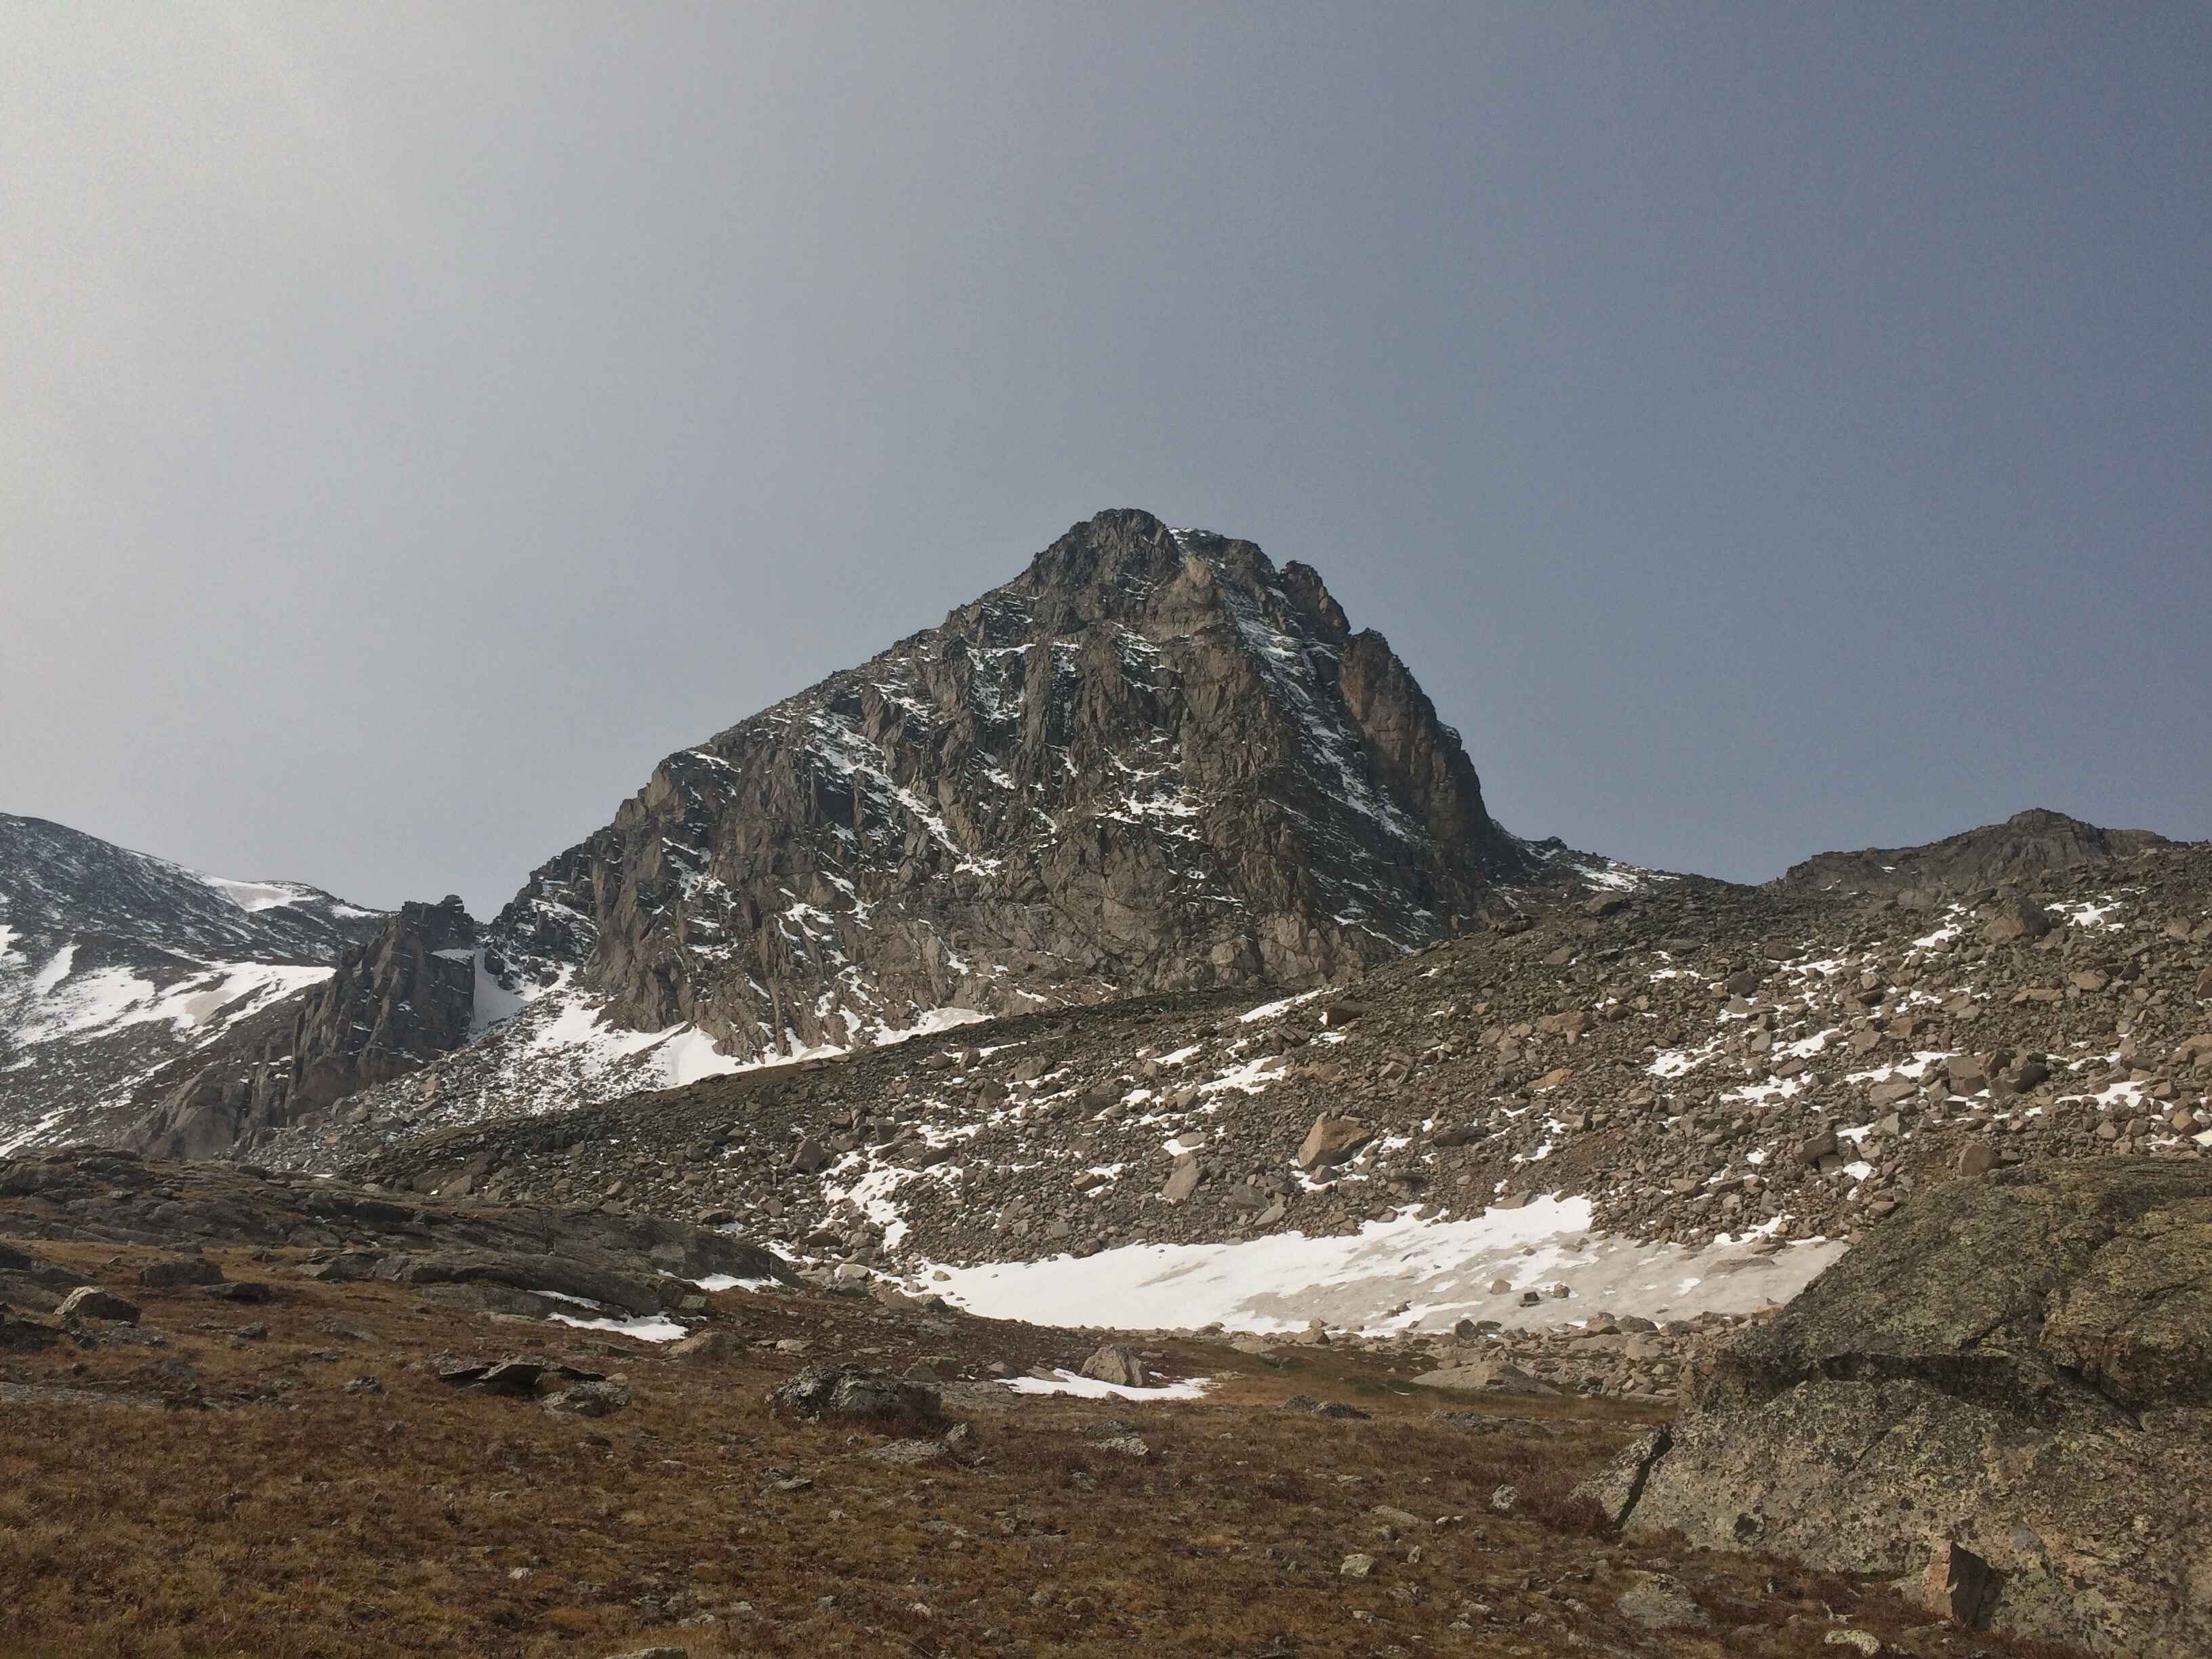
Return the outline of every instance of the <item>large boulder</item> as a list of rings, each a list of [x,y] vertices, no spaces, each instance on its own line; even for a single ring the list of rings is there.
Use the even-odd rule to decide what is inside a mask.
[[[70,1291],[88,1282],[84,1274],[53,1264],[4,1243],[0,1243],[0,1304],[51,1312]]]
[[[1147,1370],[1136,1350],[1126,1345],[1109,1343],[1103,1345],[1084,1361],[1079,1375],[1112,1385],[1133,1388],[1146,1388],[1150,1381]]]
[[[1718,1352],[1693,1382],[1692,1409],[1672,1430],[1642,1438],[1585,1490],[1632,1532],[1677,1528],[1697,1543],[1774,1550],[1834,1570],[1920,1578],[1960,1546],[1990,1570],[1972,1616],[1991,1627],[2107,1654],[2171,1659],[2212,1650],[2212,1170],[2200,1164],[2109,1158],[2022,1167],[1947,1182],[1875,1231],[1775,1317]]]
[[[1310,1172],[1344,1162],[1373,1138],[1373,1129],[1357,1120],[1324,1113],[1316,1118],[1298,1151],[1297,1160],[1300,1168]]]
[[[65,1325],[89,1320],[137,1326],[142,1315],[139,1306],[99,1286],[85,1285],[72,1291],[63,1299],[57,1311],[58,1316]]]

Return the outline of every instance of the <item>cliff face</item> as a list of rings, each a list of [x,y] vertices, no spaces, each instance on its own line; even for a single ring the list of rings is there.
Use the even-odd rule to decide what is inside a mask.
[[[194,1158],[224,1155],[266,1130],[277,1128],[367,1089],[402,1078],[471,1039],[475,1006],[477,926],[454,896],[436,904],[405,903],[369,939],[347,951],[324,981],[236,1026],[209,1050],[171,1062],[138,1090],[143,1124],[131,1138],[158,1156]]]
[[[540,869],[489,930],[494,970],[517,986],[566,983],[599,996],[612,1020],[641,1031],[690,1024],[741,1060],[865,1040],[945,1007],[1007,1013],[1049,1001],[1258,980],[1306,981],[1398,954],[1482,912],[1498,884],[1528,873],[1528,854],[1491,821],[1462,745],[1379,634],[1354,632],[1315,571],[1295,563],[1279,571],[1255,546],[1118,511],[1074,526],[1018,578],[878,656],[665,761],[607,828]]]

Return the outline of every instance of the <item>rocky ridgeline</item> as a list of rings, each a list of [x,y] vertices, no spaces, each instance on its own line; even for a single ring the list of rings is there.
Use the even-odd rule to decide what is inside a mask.
[[[572,1113],[483,1125],[395,1146],[386,1125],[331,1129],[295,1155],[394,1187],[728,1217],[832,1265],[1030,1259],[1134,1243],[1342,1231],[1417,1204],[1431,1215],[1466,1215],[1541,1194],[1588,1194],[1600,1229],[1692,1244],[1727,1235],[1759,1251],[1787,1238],[1855,1236],[1954,1173],[2089,1153],[2197,1159],[2212,1122],[2212,847],[2176,846],[2013,887],[1974,890],[1939,908],[1785,884],[1757,890],[1685,878],[1561,905],[1404,957],[1346,984],[1256,1005],[1250,991],[1152,998],[1007,1019],[847,1060],[747,1073]]]
[[[2039,881],[2051,871],[2077,868],[2128,859],[2173,843],[2148,830],[2106,829],[2045,809],[2029,809],[2001,823],[1979,826],[1925,845],[1821,853],[1790,867],[1778,885],[1896,897],[1909,908],[1940,908],[1961,891]]]

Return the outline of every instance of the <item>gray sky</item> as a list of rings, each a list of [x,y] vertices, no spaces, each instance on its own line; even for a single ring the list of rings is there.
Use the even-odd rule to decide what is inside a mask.
[[[0,803],[229,875],[299,877],[372,903],[457,890],[489,915],[533,865],[606,820],[660,756],[944,616],[1096,509],[1135,504],[1318,565],[1358,624],[1382,628],[1457,726],[1507,826],[1644,862],[1757,879],[1818,848],[1928,839],[2035,804],[2198,837],[2212,827],[2212,8],[2192,6],[968,6],[5,4],[0,104]]]

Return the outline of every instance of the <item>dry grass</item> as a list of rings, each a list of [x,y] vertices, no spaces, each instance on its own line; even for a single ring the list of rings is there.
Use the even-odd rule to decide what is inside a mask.
[[[1472,1653],[1835,1654],[1820,1644],[1831,1607],[1893,1637],[1925,1620],[1866,1586],[1765,1561],[1617,1540],[1569,1492],[1640,1419],[1607,1401],[1515,1400],[1474,1427],[1440,1421],[1437,1408],[1474,1403],[1407,1388],[1376,1358],[1318,1349],[1278,1367],[1202,1344],[1176,1345],[1170,1367],[1220,1377],[1207,1401],[1182,1407],[1015,1397],[993,1387],[953,1388],[947,1407],[981,1430],[980,1462],[903,1468],[860,1457],[875,1437],[769,1418],[762,1396],[803,1362],[760,1352],[718,1367],[685,1368],[640,1345],[416,1308],[412,1293],[386,1285],[314,1285],[232,1259],[233,1275],[272,1277],[282,1301],[237,1309],[185,1291],[142,1297],[164,1346],[68,1348],[0,1360],[5,1381],[197,1402],[148,1409],[35,1403],[0,1406],[0,1655],[181,1659],[380,1659],[428,1655],[599,1656],[663,1644],[700,1655],[1298,1655]],[[883,1309],[862,1300],[725,1296],[716,1301],[755,1340],[804,1334],[823,1355],[1067,1362],[1084,1338]],[[451,1390],[421,1364],[446,1347],[489,1356],[534,1345],[629,1376],[636,1403],[596,1422],[550,1418],[532,1401]],[[1728,1638],[1655,1636],[1620,1620],[1612,1603],[1636,1571],[1670,1571],[1689,1584]],[[1276,1408],[1294,1391],[1358,1401],[1370,1420],[1329,1420]],[[1150,1448],[1141,1460],[1100,1444],[1105,1419],[1129,1422]],[[1377,1560],[1364,1581],[1339,1575],[1354,1552]],[[1503,1485],[1521,1494],[1510,1516],[1488,1508]],[[228,1331],[258,1319],[268,1339],[238,1341]],[[127,1288],[136,1254],[106,1276]],[[1976,1651],[2030,1651],[1978,1638]],[[365,1375],[381,1392],[347,1393]]]

